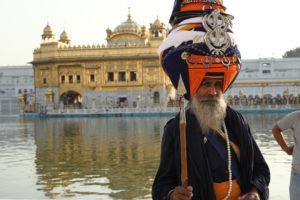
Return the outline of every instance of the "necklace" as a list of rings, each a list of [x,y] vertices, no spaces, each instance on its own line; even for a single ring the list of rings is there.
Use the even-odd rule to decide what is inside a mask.
[[[225,133],[226,143],[228,158],[228,167],[229,179],[228,177],[229,182],[229,186],[227,194],[223,200],[228,200],[232,191],[232,177],[231,160],[231,154],[230,145],[229,138],[227,130],[225,123],[224,121],[223,124]]]

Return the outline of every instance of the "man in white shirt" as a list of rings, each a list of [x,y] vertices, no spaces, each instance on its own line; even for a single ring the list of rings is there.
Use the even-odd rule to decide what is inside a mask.
[[[284,118],[277,122],[277,124],[273,127],[272,131],[274,136],[276,140],[283,150],[284,151],[289,155],[293,155],[290,183],[289,190],[290,196],[290,200],[299,200],[300,196],[300,110],[291,113],[285,116]],[[283,131],[287,130],[290,129],[293,131],[294,145],[288,145],[283,137],[282,132]]]

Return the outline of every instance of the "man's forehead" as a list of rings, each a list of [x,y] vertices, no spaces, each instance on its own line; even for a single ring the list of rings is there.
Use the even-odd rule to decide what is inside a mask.
[[[223,79],[213,78],[205,78],[202,83],[209,82],[223,82]]]

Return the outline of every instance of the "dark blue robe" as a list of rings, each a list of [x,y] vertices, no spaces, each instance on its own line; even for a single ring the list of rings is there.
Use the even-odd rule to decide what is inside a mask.
[[[182,0],[175,0],[174,3],[170,19],[169,18],[169,23],[172,24],[172,22],[174,19],[175,15],[180,9],[180,7]]]
[[[267,200],[269,195],[268,187],[270,179],[270,172],[268,166],[263,157],[250,131],[248,124],[241,114],[229,107],[228,106],[225,121],[227,128],[231,130],[237,140],[236,142],[241,152],[241,158],[239,165],[240,186],[242,194],[249,192],[254,187],[258,189],[262,200]],[[190,110],[188,110],[186,116],[187,122],[186,126],[187,146],[188,178],[188,185],[193,186],[193,200],[215,200],[212,177],[210,170],[209,162],[204,143],[204,138],[196,119]],[[179,114],[174,119],[170,120],[166,125],[164,129],[164,133],[161,146],[161,158],[159,167],[152,188],[152,195],[153,199],[158,200],[166,199],[169,191],[182,184],[180,179],[181,175],[180,144],[179,121]]]

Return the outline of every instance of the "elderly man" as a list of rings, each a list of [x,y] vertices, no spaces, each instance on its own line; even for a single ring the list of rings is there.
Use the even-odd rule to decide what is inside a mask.
[[[250,131],[248,124],[241,114],[226,105],[223,95],[235,79],[241,68],[240,54],[236,44],[231,26],[233,17],[225,12],[226,8],[221,0],[175,0],[174,8],[170,20],[172,28],[168,36],[158,50],[162,66],[176,89],[180,88],[180,92],[184,91],[178,85],[183,86],[186,90],[184,97],[190,101],[186,110],[166,124],[162,140],[160,164],[153,184],[152,195],[154,200],[186,200],[190,199],[201,200],[268,200],[268,186],[270,179],[269,169]],[[186,187],[186,170],[188,178]],[[185,123],[185,135],[183,129]],[[186,122],[182,123],[185,118]]]
[[[218,79],[205,78],[196,93],[191,100],[191,104],[186,113],[187,123],[186,131],[187,135],[188,168],[189,180],[189,186],[185,188],[180,186],[180,155],[179,120],[178,116],[168,122],[165,128],[161,147],[161,158],[160,165],[153,186],[153,199],[164,199],[177,200],[192,199],[203,200],[224,199],[229,188],[229,179],[228,162],[231,162],[232,170],[232,190],[229,199],[268,199],[268,187],[270,176],[268,167],[263,157],[250,132],[249,126],[241,114],[231,108],[226,106],[222,90],[222,81]],[[227,150],[226,141],[221,134],[217,133],[220,129],[228,133],[231,145],[231,161],[227,160]]]

